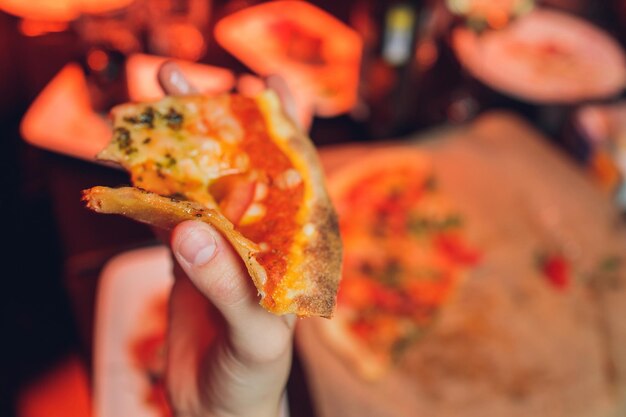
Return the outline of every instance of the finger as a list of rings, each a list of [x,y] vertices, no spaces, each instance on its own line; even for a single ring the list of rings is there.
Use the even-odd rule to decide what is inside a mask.
[[[168,61],[160,66],[157,77],[159,82],[166,95],[187,95],[198,94],[199,92],[187,79],[177,64],[172,61]]]
[[[246,96],[253,97],[263,92],[267,87],[265,81],[261,78],[257,76],[249,74],[243,74],[237,78],[236,86],[236,90],[241,94]]]
[[[278,75],[268,75],[265,80],[267,87],[273,90],[278,94],[285,112],[292,120],[300,125],[302,121],[298,118],[298,108],[294,97],[284,78]]]
[[[259,304],[259,299],[251,279],[240,258],[230,244],[213,228],[205,223],[194,221],[187,221],[177,226],[172,233],[172,250],[182,268],[199,291],[211,301],[224,317],[228,327],[228,333],[236,354],[240,355],[242,360],[256,362],[269,362],[287,353],[290,344],[295,320],[293,316],[276,316],[265,311]]]
[[[241,94],[253,97],[259,94],[266,89],[271,89],[277,93],[281,102],[282,107],[286,114],[299,128],[308,130],[310,126],[312,113],[303,109],[303,111],[298,111],[299,108],[288,86],[282,77],[275,75],[271,75],[264,80],[256,76],[248,74],[244,74],[237,79],[237,91]]]

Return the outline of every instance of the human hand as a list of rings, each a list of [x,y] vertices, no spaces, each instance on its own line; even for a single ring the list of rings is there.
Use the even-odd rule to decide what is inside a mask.
[[[233,248],[216,229],[202,222],[188,221],[178,225],[171,234],[171,249],[177,264],[175,268],[176,279],[171,293],[166,378],[166,382],[174,415],[183,417],[220,416],[278,416],[291,363],[293,330],[296,316],[277,316],[269,313],[260,306],[256,290],[243,263]],[[159,80],[165,92],[172,96],[198,93],[186,80],[175,64],[167,63],[159,70]],[[295,114],[293,103],[282,80],[271,76],[267,81],[268,87],[276,89],[291,117]]]

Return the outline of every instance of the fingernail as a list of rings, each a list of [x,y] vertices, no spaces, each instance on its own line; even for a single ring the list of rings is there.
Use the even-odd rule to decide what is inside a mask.
[[[213,257],[216,251],[216,242],[213,234],[206,225],[201,224],[186,235],[182,239],[178,247],[179,254],[190,264],[194,266],[202,266],[209,262]]]

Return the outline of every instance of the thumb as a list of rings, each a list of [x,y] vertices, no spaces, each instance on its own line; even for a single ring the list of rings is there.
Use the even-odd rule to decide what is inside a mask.
[[[260,305],[256,289],[242,261],[237,253],[221,234],[208,224],[196,221],[188,221],[177,225],[172,234],[172,250],[178,262],[193,283],[203,295],[209,299],[225,318],[233,347],[248,360],[267,361],[284,353],[286,343],[290,340],[294,322],[293,318],[279,317],[266,312]],[[267,340],[268,344],[262,349],[254,349],[259,340]],[[263,353],[268,356],[262,357],[256,357]]]
[[[200,292],[204,294],[227,318],[231,312],[237,312],[249,308],[256,303],[256,294],[249,282],[250,278],[240,258],[231,246],[213,227],[202,222],[188,221],[177,226],[172,233],[172,248],[175,256],[180,265]]]

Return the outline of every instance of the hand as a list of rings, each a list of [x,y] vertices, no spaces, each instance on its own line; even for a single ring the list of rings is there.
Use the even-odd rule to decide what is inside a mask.
[[[260,306],[257,292],[241,260],[235,251],[217,230],[203,222],[189,221],[176,226],[171,235],[171,248],[177,264],[175,268],[176,278],[170,300],[170,325],[168,333],[168,347],[166,381],[174,415],[182,417],[225,416],[278,416],[281,402],[291,365],[294,316],[278,316],[270,314]],[[167,63],[160,69],[159,80],[165,92],[171,95],[198,93],[186,80],[175,64]],[[282,80],[274,77],[267,80],[268,87],[274,86],[292,116],[294,108]]]

